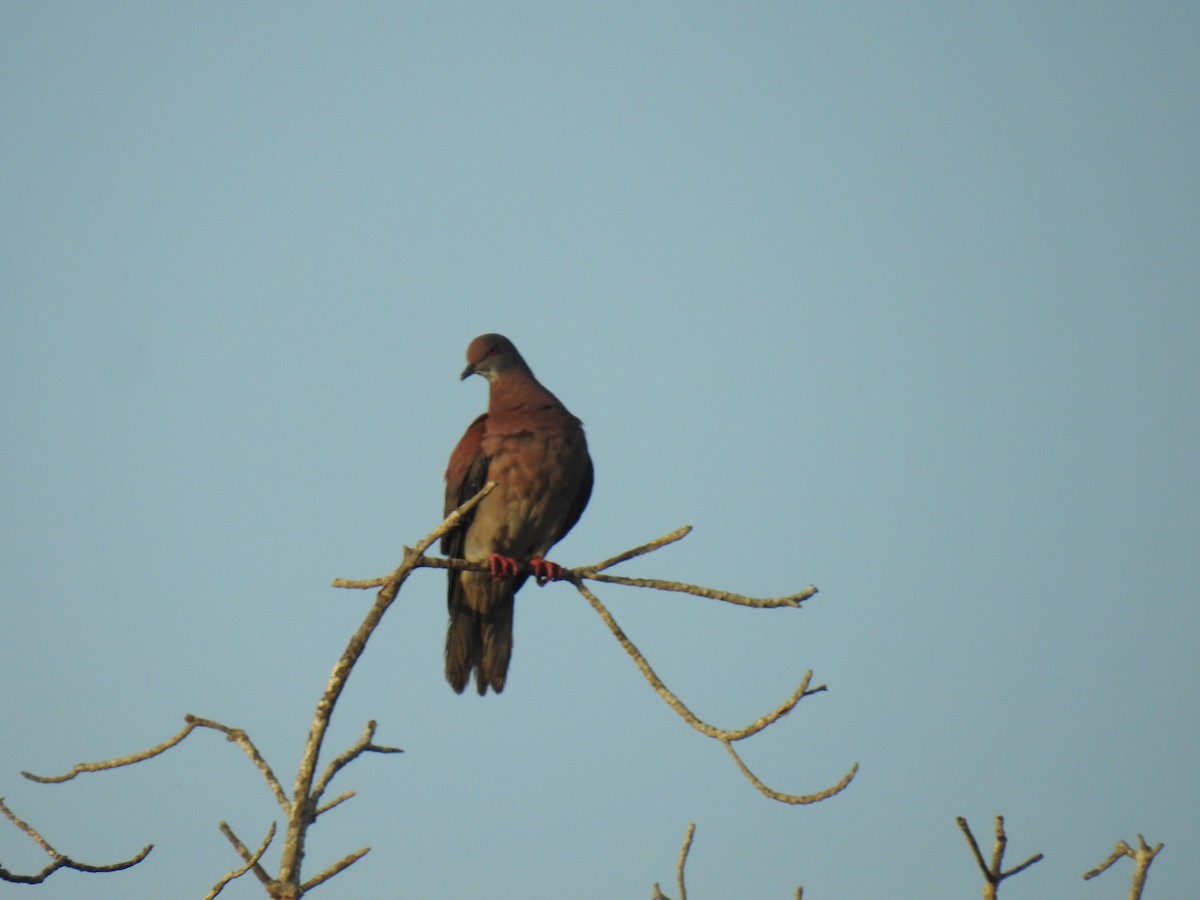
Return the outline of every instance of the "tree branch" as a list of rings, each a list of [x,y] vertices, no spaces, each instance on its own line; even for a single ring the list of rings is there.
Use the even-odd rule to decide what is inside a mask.
[[[1160,842],[1154,848],[1150,848],[1143,835],[1138,833],[1139,846],[1136,850],[1132,848],[1123,840],[1118,841],[1112,854],[1103,862],[1082,876],[1084,880],[1089,880],[1103,873],[1122,857],[1127,856],[1134,860],[1135,867],[1128,900],[1140,900],[1143,892],[1149,868],[1153,860],[1165,845]]]
[[[662,548],[683,538],[692,531],[691,526],[684,526],[674,531],[593,565],[564,570],[562,580],[570,581],[592,606],[653,688],[670,707],[696,730],[723,743],[741,770],[757,789],[771,799],[790,804],[806,804],[826,799],[845,789],[856,775],[859,766],[856,762],[839,782],[823,791],[806,795],[787,794],[771,789],[755,776],[733,749],[730,743],[756,734],[790,712],[804,697],[827,690],[825,685],[809,688],[812,672],[807,672],[793,695],[770,712],[741,729],[729,730],[718,728],[700,719],[660,679],[641,652],[628,637],[602,602],[583,583],[587,580],[685,593],[753,608],[801,607],[801,603],[818,593],[812,585],[795,594],[773,598],[755,598],[696,585],[658,579],[625,578],[600,573],[618,564]],[[431,542],[413,550],[406,549],[405,563],[412,566],[484,572],[491,571],[487,563],[424,556],[423,551]],[[366,580],[335,579],[334,587],[364,589],[385,586],[395,579],[395,573],[385,578]],[[521,570],[533,575],[526,563],[521,563]]]
[[[431,532],[412,549],[406,548],[403,562],[382,583],[374,603],[333,669],[324,692],[318,702],[296,777],[288,819],[288,828],[284,844],[278,882],[289,890],[279,893],[280,900],[301,895],[304,890],[299,881],[308,826],[315,820],[317,804],[312,792],[316,766],[333,710],[353,668],[382,617],[396,597],[400,587],[415,568],[423,553],[445,534],[458,527],[466,514],[496,487],[494,482],[489,482],[479,493],[453,511]],[[344,863],[348,866],[364,852]],[[328,777],[337,773],[335,768]]]
[[[385,754],[402,753],[403,749],[377,745],[372,742],[376,729],[376,722],[370,719],[356,743],[334,759],[330,763],[312,791],[311,801],[314,806],[320,803],[321,798],[335,775],[348,764],[366,752],[372,752]],[[326,811],[349,797],[347,794],[327,806],[316,811],[314,818],[322,812]]]
[[[272,822],[264,839],[257,851],[251,853],[233,832],[226,822],[222,821],[219,825],[220,829],[246,863],[242,868],[225,873],[203,900],[212,900],[219,895],[227,884],[252,870],[261,883],[269,887],[272,881],[259,862],[275,836],[276,824]]]
[[[983,891],[984,900],[995,900],[999,884],[1004,880],[1024,870],[1044,858],[1040,852],[1007,872],[1002,871],[1003,854],[1006,848],[1007,838],[1005,833],[1003,815],[995,817],[995,829],[996,837],[990,867],[984,860],[979,847],[964,817],[957,817],[957,822],[967,840],[977,864],[984,876],[986,882]]]
[[[124,861],[106,865],[93,865],[80,862],[56,850],[34,827],[15,815],[0,797],[0,812],[17,827],[25,833],[47,853],[53,861],[35,875],[18,875],[0,865],[0,880],[11,883],[32,884],[42,883],[57,870],[65,868],[86,873],[106,873],[128,869],[144,860],[153,848],[152,844],[145,846],[136,856]]]
[[[742,729],[732,730],[719,729],[700,719],[661,680],[640,651],[627,636],[604,605],[581,581],[576,581],[576,587],[592,606],[650,684],[663,700],[682,718],[697,731],[724,744],[742,771],[760,792],[772,799],[791,804],[813,803],[831,797],[847,787],[857,773],[858,763],[853,764],[847,774],[834,786],[818,793],[807,795],[786,794],[772,790],[753,774],[732,748],[732,742],[756,734],[792,710],[804,697],[825,690],[825,685],[809,689],[812,672],[806,673],[799,687],[791,697],[774,710]]]
[[[677,884],[679,891],[679,900],[687,900],[687,892],[685,882],[685,868],[695,832],[695,823],[689,823],[686,833],[677,865]],[[655,882],[652,900],[670,900],[662,892],[659,884]]]
[[[289,804],[279,781],[248,735],[244,730],[227,726],[211,720],[187,714],[184,718],[187,726],[173,737],[156,746],[130,755],[97,762],[76,764],[68,773],[57,776],[41,776],[23,771],[22,775],[28,779],[41,783],[60,783],[74,779],[78,774],[109,770],[145,761],[163,753],[179,744],[197,728],[207,728],[224,733],[229,741],[238,745],[259,770],[285,812],[289,810]]]
[[[352,853],[342,859],[302,885],[300,890],[304,893],[335,876],[363,857],[370,852],[370,848],[366,847]]]

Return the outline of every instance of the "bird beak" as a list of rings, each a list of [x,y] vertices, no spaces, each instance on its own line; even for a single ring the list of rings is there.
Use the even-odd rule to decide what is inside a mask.
[[[464,380],[471,375],[476,373],[476,368],[474,364],[469,364],[463,371],[460,376],[460,380]]]

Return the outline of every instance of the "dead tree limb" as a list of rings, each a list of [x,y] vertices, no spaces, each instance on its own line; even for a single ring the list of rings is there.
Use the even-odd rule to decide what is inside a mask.
[[[563,579],[571,582],[593,608],[654,690],[688,724],[701,733],[722,743],[740,770],[763,795],[779,802],[796,805],[815,803],[833,796],[845,789],[857,774],[858,764],[854,764],[838,782],[823,790],[807,794],[790,794],[768,787],[752,772],[733,747],[733,743],[756,734],[792,711],[804,697],[828,690],[824,684],[811,687],[812,671],[807,672],[795,692],[776,708],[748,725],[738,729],[723,729],[707,723],[694,714],[681,699],[664,684],[641,652],[619,625],[609,610],[583,582],[587,580],[684,593],[747,607],[763,609],[789,607],[799,609],[803,602],[816,594],[818,590],[812,585],[795,594],[772,598],[755,598],[696,585],[658,579],[623,578],[601,573],[615,565],[660,549],[685,537],[692,529],[685,526],[663,536],[593,565],[563,571]],[[484,572],[490,571],[486,563],[422,556],[416,562],[417,566]],[[385,584],[387,579],[356,581],[337,579],[333,586],[348,588],[372,588]]]
[[[979,847],[964,817],[957,817],[957,822],[967,840],[976,861],[985,879],[982,895],[985,900],[996,900],[999,884],[1004,880],[1024,870],[1044,858],[1042,853],[1038,853],[1021,864],[1006,872],[1002,871],[1003,856],[1006,848],[1007,838],[1005,833],[1003,815],[995,817],[995,828],[996,838],[990,865],[985,862]]]
[[[81,862],[61,853],[55,848],[31,825],[18,817],[0,797],[0,813],[32,839],[44,851],[51,857],[52,861],[39,872],[33,875],[22,875],[15,873],[0,865],[0,880],[11,883],[30,884],[40,884],[56,871],[64,868],[86,873],[106,873],[128,869],[144,860],[154,847],[148,844],[136,855],[128,860],[106,865],[93,865]]]
[[[1132,848],[1123,840],[1118,841],[1112,854],[1104,861],[1081,877],[1085,880],[1089,880],[1103,873],[1122,857],[1128,856],[1134,860],[1134,871],[1128,900],[1140,900],[1151,863],[1164,846],[1161,842],[1151,849],[1143,835],[1139,833],[1138,838],[1139,845],[1137,849]]]

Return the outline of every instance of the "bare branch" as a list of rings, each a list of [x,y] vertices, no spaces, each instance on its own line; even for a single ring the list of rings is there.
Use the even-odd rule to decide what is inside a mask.
[[[27,779],[41,783],[62,783],[75,778],[78,774],[113,769],[143,761],[157,756],[180,743],[198,726],[186,716],[187,726],[173,737],[160,744],[143,751],[126,756],[98,762],[77,764],[68,773],[58,776],[41,776],[25,771],[20,772]]]
[[[35,875],[18,875],[0,865],[0,880],[11,883],[34,884],[42,883],[57,870],[65,868],[86,873],[106,873],[128,869],[144,860],[153,848],[152,844],[146,846],[136,855],[128,860],[106,865],[93,865],[77,861],[55,849],[33,826],[16,816],[0,797],[0,812],[16,826],[25,833],[54,860]]]
[[[1128,900],[1140,900],[1151,863],[1164,846],[1161,842],[1151,849],[1143,835],[1138,833],[1139,846],[1135,851],[1123,840],[1118,841],[1112,854],[1103,862],[1082,876],[1084,880],[1089,880],[1103,873],[1122,857],[1128,856],[1134,860],[1135,867]]]
[[[331,810],[342,803],[356,796],[357,791],[349,790],[339,796],[330,802],[318,807],[315,811],[314,818],[318,817],[326,812]]]
[[[779,792],[768,787],[752,772],[740,757],[729,740],[720,741],[726,748],[742,772],[761,793],[773,800],[791,805],[806,805],[826,800],[846,789],[858,772],[859,766],[857,762],[853,764],[846,774],[839,782],[819,792],[806,795],[796,795]]]
[[[686,831],[677,866],[677,884],[679,891],[679,900],[687,900],[687,892],[685,882],[685,868],[695,831],[695,823],[689,823]],[[654,891],[651,900],[671,900],[662,893],[660,884],[656,882],[653,886]]]
[[[325,690],[318,702],[295,780],[278,881],[284,885],[295,886],[299,884],[300,869],[308,827],[316,816],[317,802],[312,793],[316,765],[334,708],[353,668],[382,617],[395,599],[401,586],[416,566],[423,553],[445,534],[460,526],[464,514],[468,512],[495,488],[495,482],[489,482],[479,493],[453,511],[431,532],[411,549],[406,548],[404,559],[381,586],[374,603],[333,668]],[[335,768],[324,780],[324,786],[336,772]],[[360,857],[348,858],[347,866]]]
[[[197,728],[208,728],[225,734],[228,740],[238,745],[264,776],[277,801],[286,812],[289,806],[281,785],[270,767],[244,730],[230,727],[214,721],[189,714],[185,717],[186,727],[172,738],[146,750],[126,756],[97,762],[76,764],[68,773],[58,776],[40,776],[27,772],[20,773],[26,778],[41,783],[61,783],[72,779],[80,774],[113,769],[145,761],[163,753],[179,744]]]
[[[682,539],[692,531],[692,526],[686,525],[652,541],[626,551],[588,568],[591,572],[599,572],[621,563],[656,550]]]
[[[364,753],[369,752],[388,754],[404,752],[399,748],[376,745],[372,741],[378,724],[373,720],[369,720],[358,740],[349,748],[337,757],[330,763],[312,791],[311,796],[311,804],[319,804],[320,800],[332,779],[341,769]]]
[[[594,573],[588,567],[572,570],[564,570],[564,573],[600,582],[690,594],[737,605],[755,608],[777,608],[784,607],[801,608],[801,603],[815,595],[818,591],[813,585],[796,594],[773,598],[754,598],[734,593],[686,583],[658,579],[630,578]]]
[[[684,526],[661,537],[593,565],[563,570],[564,579],[577,583],[581,579],[627,586],[686,593],[733,604],[755,608],[801,607],[802,602],[817,594],[816,587],[810,586],[795,594],[772,598],[754,598],[739,594],[686,583],[659,579],[633,578],[601,574],[605,570],[617,564],[657,550],[681,539],[691,532],[691,526]],[[422,556],[414,564],[418,567],[438,568],[487,573],[491,570],[487,563]],[[335,579],[332,586],[341,588],[362,589],[378,588],[386,584],[391,576],[366,580]],[[522,565],[520,571],[531,573],[527,566]]]
[[[258,849],[252,855],[232,831],[226,822],[222,821],[219,825],[221,831],[232,844],[245,861],[245,865],[239,869],[233,870],[222,876],[203,900],[212,900],[219,895],[227,884],[252,870],[261,883],[270,886],[270,879],[259,863],[274,837],[276,830],[276,825],[272,821],[266,836]]]
[[[370,852],[371,848],[365,847],[348,855],[337,863],[320,873],[312,879],[304,883],[301,887],[301,891],[305,893],[338,874]]]
[[[983,894],[984,900],[994,900],[997,894],[999,884],[1004,880],[1024,870],[1044,858],[1043,854],[1038,853],[1007,872],[1002,871],[1003,856],[1007,842],[1003,816],[998,815],[995,819],[996,840],[993,849],[992,861],[990,867],[984,860],[982,854],[965,818],[960,816],[956,820],[967,840],[977,864],[985,879]]]
[[[756,733],[789,712],[804,697],[823,690],[824,686],[809,690],[808,686],[812,673],[808,671],[796,692],[786,701],[770,713],[744,728],[736,730],[719,729],[701,720],[662,682],[643,655],[623,631],[603,603],[580,581],[575,586],[597,612],[646,679],[665,702],[692,727],[709,737],[721,741],[733,757],[741,770],[762,793],[772,799],[791,804],[813,803],[825,799],[845,789],[857,773],[859,766],[855,763],[841,781],[824,791],[808,795],[785,794],[770,789],[753,774],[732,748],[732,742]]]
[[[680,900],[687,900],[687,893],[685,883],[685,868],[688,855],[689,855],[695,830],[695,824],[690,822],[685,835],[685,837],[677,866],[677,881],[680,893]]]
[[[270,787],[277,801],[286,813],[289,808],[288,800],[279,781],[246,732],[239,728],[232,728],[211,720],[193,716],[189,714],[185,720],[198,726],[209,728],[224,733],[229,741],[238,745],[259,770]]]

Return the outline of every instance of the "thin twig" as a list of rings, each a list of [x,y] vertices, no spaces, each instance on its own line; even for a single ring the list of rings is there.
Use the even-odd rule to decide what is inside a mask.
[[[573,570],[564,570],[564,574],[572,574],[577,577],[605,583],[683,593],[747,607],[764,609],[788,607],[801,608],[801,603],[818,593],[817,588],[810,586],[795,594],[772,598],[754,598],[739,594],[686,583],[659,579],[623,577],[596,573],[586,567]]]
[[[318,807],[315,812],[315,817],[318,817],[336,807],[342,803],[356,796],[357,791],[349,790],[339,796],[331,801]]]
[[[371,848],[365,847],[348,855],[313,878],[302,885],[301,890],[305,893],[341,872],[370,852]]]
[[[11,883],[34,884],[42,883],[57,870],[65,868],[86,873],[106,873],[128,869],[144,860],[153,848],[152,844],[146,846],[136,855],[128,860],[106,865],[93,865],[77,861],[55,849],[33,826],[16,816],[0,797],[0,812],[35,842],[44,851],[54,860],[35,875],[18,875],[0,865],[0,880]]]
[[[695,831],[695,824],[690,822],[685,835],[685,837],[677,866],[677,882],[680,893],[680,900],[687,900],[687,893],[685,883],[685,869],[686,863],[691,847]]]
[[[259,863],[274,837],[276,829],[276,823],[272,822],[263,841],[257,850],[252,855],[236,836],[226,822],[222,821],[219,826],[222,832],[231,842],[245,861],[245,866],[227,873],[218,880],[210,892],[205,896],[204,900],[212,900],[219,895],[226,885],[253,869],[259,880],[265,885],[270,885],[270,879]]]
[[[679,891],[679,900],[686,900],[687,894],[685,880],[685,868],[695,831],[695,823],[689,823],[685,836],[677,864],[676,881]],[[653,886],[653,894],[651,900],[671,900],[662,891],[659,883],[655,882]]]
[[[599,572],[621,563],[656,550],[682,539],[692,531],[692,526],[684,525],[674,531],[632,549],[623,552],[593,566],[589,567],[590,571]]]
[[[728,740],[721,740],[741,771],[762,794],[773,800],[791,805],[807,805],[825,800],[845,790],[855,777],[859,769],[859,764],[855,762],[844,776],[835,784],[821,791],[806,795],[797,795],[780,792],[768,787],[751,771]]]
[[[152,758],[179,744],[197,727],[197,723],[185,717],[188,723],[185,728],[173,737],[149,749],[125,756],[98,762],[77,764],[68,773],[57,776],[40,776],[27,771],[20,772],[27,779],[41,783],[60,783],[68,781],[83,773],[107,770],[129,765]]]

